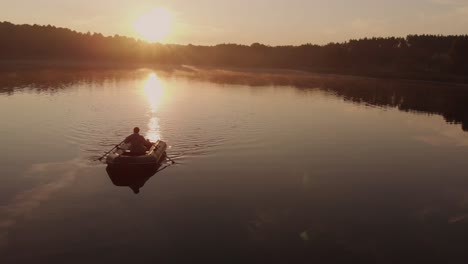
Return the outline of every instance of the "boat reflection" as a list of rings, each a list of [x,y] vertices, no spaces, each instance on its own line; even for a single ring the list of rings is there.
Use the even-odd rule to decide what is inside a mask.
[[[130,167],[126,168],[110,166],[107,166],[106,170],[109,177],[114,185],[120,187],[128,187],[132,189],[135,194],[139,193],[141,189],[149,179],[156,175],[156,174],[161,168],[161,164],[150,167]]]

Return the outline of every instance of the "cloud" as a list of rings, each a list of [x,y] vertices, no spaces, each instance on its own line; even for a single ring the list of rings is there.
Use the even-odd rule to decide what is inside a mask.
[[[430,145],[439,147],[441,146],[464,147],[468,147],[468,137],[465,132],[460,129],[458,125],[451,125],[443,127],[436,127],[432,128],[432,130],[430,134],[420,135],[415,137],[416,140],[424,143]]]
[[[10,202],[3,206],[0,206],[0,250],[4,248],[8,245],[8,234],[10,229],[15,226],[18,220],[28,216],[44,202],[50,199],[55,193],[72,184],[78,174],[80,166],[76,161],[71,161],[64,163],[46,163],[33,165],[27,173],[26,177],[37,177],[43,179],[45,175],[60,175],[60,177],[43,184],[17,194]]]

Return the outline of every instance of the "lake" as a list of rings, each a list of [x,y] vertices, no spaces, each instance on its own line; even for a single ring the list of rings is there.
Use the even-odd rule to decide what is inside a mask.
[[[466,263],[468,255],[468,87],[460,85],[310,74],[284,71],[274,72],[181,68],[158,69],[55,69],[7,71],[0,73],[0,144],[6,148],[0,155],[0,263],[96,263],[199,262],[238,263],[242,262],[321,263]],[[111,178],[107,173],[105,164],[93,161],[130,134],[134,126],[139,126],[144,136],[152,140],[162,139],[169,144],[168,154],[177,163],[134,185]]]

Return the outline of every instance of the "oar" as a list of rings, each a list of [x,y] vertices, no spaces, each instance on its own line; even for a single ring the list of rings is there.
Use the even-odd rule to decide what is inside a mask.
[[[176,164],[176,162],[171,158],[167,155],[167,152],[165,152],[166,157],[168,160],[172,162],[172,164]]]
[[[111,152],[123,143],[124,143],[125,140],[124,140],[118,144],[113,148],[107,152],[102,156],[99,158],[93,161],[100,161]]]

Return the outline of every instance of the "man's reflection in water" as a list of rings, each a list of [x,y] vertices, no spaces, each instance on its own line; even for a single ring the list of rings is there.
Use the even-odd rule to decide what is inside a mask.
[[[156,174],[160,168],[160,166],[155,166],[143,168],[133,167],[135,168],[122,168],[107,166],[106,170],[110,178],[114,185],[119,186],[127,186],[131,188],[135,194],[139,194],[140,190],[148,180]]]

